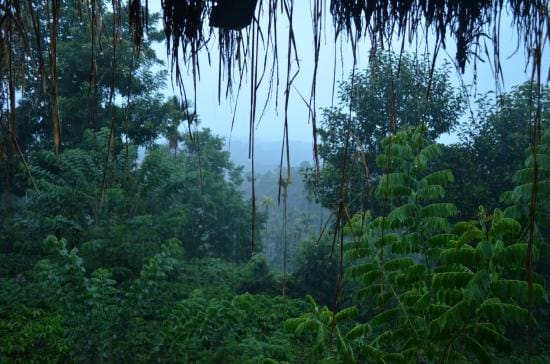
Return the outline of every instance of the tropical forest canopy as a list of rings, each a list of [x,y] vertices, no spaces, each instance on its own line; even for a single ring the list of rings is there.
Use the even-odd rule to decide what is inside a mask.
[[[147,1],[9,0],[0,3],[0,362],[353,363],[392,363],[549,362],[550,354],[548,290],[550,275],[550,90],[543,82],[543,48],[548,46],[550,19],[547,1],[405,1],[311,0],[315,66],[323,55],[321,37],[327,24],[334,24],[336,37],[350,45],[354,67],[348,77],[339,81],[334,105],[316,105],[317,65],[312,71],[311,95],[305,100],[313,130],[312,163],[291,167],[288,134],[288,103],[299,57],[292,25],[294,1],[161,1],[162,14],[150,14]],[[192,102],[201,70],[211,66],[198,58],[203,53],[219,54],[219,97],[234,97],[245,87],[250,88],[250,171],[234,163],[223,138],[200,125],[201,119]],[[456,44],[455,66],[461,71],[487,55],[499,78],[499,18],[508,11],[525,49],[531,79],[502,93],[476,95],[454,82],[452,68],[435,62],[438,54],[450,41]],[[254,131],[265,102],[281,103],[284,135],[276,169],[259,173],[254,164]],[[402,44],[432,33],[432,49],[406,53]],[[372,46],[366,67],[356,67],[357,41],[368,37]],[[288,21],[286,50],[277,48],[281,17]],[[165,40],[170,58],[166,66],[153,47]],[[440,144],[441,136],[452,132],[458,136],[454,143]],[[177,95],[165,93],[172,74]],[[267,87],[268,101],[258,99],[260,86]],[[184,66],[192,72],[191,84],[184,82]],[[284,100],[278,100],[278,88],[284,89]]]

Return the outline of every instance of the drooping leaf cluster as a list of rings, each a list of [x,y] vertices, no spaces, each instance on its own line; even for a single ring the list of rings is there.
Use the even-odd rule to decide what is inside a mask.
[[[310,361],[331,357],[340,362],[409,362],[414,361],[459,363],[472,361],[491,362],[496,355],[510,353],[512,348],[508,329],[524,330],[529,322],[536,319],[528,311],[529,297],[526,277],[527,241],[524,225],[497,208],[490,216],[482,207],[476,220],[453,223],[448,220],[458,212],[455,205],[444,202],[446,185],[454,181],[451,171],[429,171],[430,162],[441,152],[441,146],[434,144],[423,145],[419,127],[390,136],[383,143],[385,152],[376,159],[380,166],[391,165],[391,172],[384,174],[377,185],[376,194],[385,206],[385,214],[372,218],[357,214],[347,231],[350,238],[344,245],[347,279],[358,282],[360,287],[356,292],[356,305],[334,312],[314,306],[312,311],[286,323],[289,329],[307,345]],[[533,302],[536,306],[547,301],[543,277],[538,275],[533,284]],[[535,261],[539,256],[544,243],[539,239],[535,247]],[[342,318],[353,319],[350,324]]]

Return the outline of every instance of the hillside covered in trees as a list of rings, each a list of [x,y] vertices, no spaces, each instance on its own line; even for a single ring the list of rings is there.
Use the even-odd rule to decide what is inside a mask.
[[[548,363],[550,358],[550,89],[540,81],[544,20],[548,20],[548,3],[509,2],[520,31],[540,30],[524,42],[534,46],[532,79],[498,93],[475,94],[453,80],[454,70],[421,52],[390,51],[374,39],[368,63],[358,68],[354,52],[352,72],[336,83],[332,105],[315,104],[316,64],[310,100],[299,94],[307,107],[314,137],[311,161],[290,166],[287,107],[293,78],[291,58],[299,63],[292,25],[293,1],[267,0],[268,33],[262,33],[263,20],[226,22],[231,1],[162,1],[162,14],[150,14],[146,1],[10,0],[0,6],[0,363],[521,363]],[[312,1],[316,50],[321,46],[322,14],[330,10],[340,37],[345,32],[353,45],[362,35],[383,33],[382,21],[399,20],[395,32],[419,17],[457,38],[457,69],[464,69],[480,30],[505,10],[489,0],[477,6],[407,1],[400,7],[381,1],[374,8],[393,10],[385,14],[357,1]],[[234,163],[225,138],[202,126],[178,57],[191,69],[190,81],[197,82],[202,64],[197,53],[211,45],[204,32],[206,17],[217,32],[220,54],[219,77],[228,81],[226,91],[220,82],[217,94],[240,92],[246,75],[251,78],[249,168]],[[264,76],[271,79],[268,94],[285,107],[279,168],[258,171],[254,163],[254,132],[261,106],[255,95]],[[281,100],[270,93],[279,86],[278,56],[274,56],[272,74],[265,70],[271,58],[259,56],[254,44],[276,54],[276,13],[289,18],[286,89]],[[166,40],[172,74],[154,47]],[[249,8],[260,17],[264,4]],[[444,140],[450,133],[457,137],[452,143]]]

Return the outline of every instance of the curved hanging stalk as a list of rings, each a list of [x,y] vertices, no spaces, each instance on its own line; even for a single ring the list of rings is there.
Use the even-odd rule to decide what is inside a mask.
[[[130,69],[129,72],[127,90],[127,97],[125,111],[124,123],[125,143],[124,142],[125,149],[125,160],[127,173],[128,175],[130,171],[129,154],[129,131],[128,124],[130,115],[131,107],[132,83],[133,76],[134,72],[134,59],[136,56],[139,57],[139,48],[134,48],[131,55]]]
[[[8,190],[12,188],[15,174],[15,157],[17,148],[16,139],[17,135],[16,120],[16,105],[15,76],[13,70],[13,37],[12,16],[8,20],[7,44],[8,46],[7,52],[8,85],[8,126],[7,131],[10,136],[11,142],[11,151],[8,155],[9,169],[7,176],[7,184]]]
[[[20,158],[25,168],[25,170],[37,195],[40,196],[40,192],[37,185],[35,180],[32,174],[32,172],[25,158],[17,141],[16,137],[12,131],[8,129],[8,132],[10,135],[12,142],[15,147]]]
[[[288,250],[287,243],[288,245],[287,236],[287,205],[288,187],[288,183],[281,179],[278,186],[283,189],[283,276],[282,293],[283,299],[286,299],[287,279],[287,248]]]
[[[287,214],[287,189],[289,184],[292,183],[291,179],[289,138],[288,125],[288,109],[290,92],[293,82],[299,71],[300,67],[296,49],[295,36],[293,26],[294,4],[294,0],[285,0],[283,3],[284,10],[289,22],[287,56],[287,69],[285,95],[284,113],[283,136],[279,169],[278,198],[278,204],[280,207],[281,195],[283,191],[284,214],[283,219],[283,232],[284,236],[283,257],[283,297],[286,297],[287,271],[287,228],[286,224]],[[287,177],[283,179],[283,167],[284,157],[286,157],[286,163]],[[293,57],[297,66],[297,70],[291,74]]]
[[[315,168],[318,177],[320,169],[318,150],[317,130],[316,105],[316,92],[318,69],[321,45],[321,39],[323,27],[323,15],[324,3],[320,0],[312,0],[314,1],[312,13],[312,19],[314,43],[314,66],[310,98],[308,107],[309,111],[308,119],[311,121],[313,138],[313,153]]]
[[[424,135],[426,128],[426,123],[425,118],[428,111],[431,93],[431,89],[433,84],[433,75],[435,71],[436,62],[439,51],[441,44],[437,39],[434,48],[434,53],[432,57],[431,65],[429,70],[428,81],[424,102],[424,107],[421,116],[420,142],[417,147],[416,154],[416,164],[417,166],[420,157],[420,153],[423,147]]]
[[[96,48],[96,27],[97,19],[96,0],[86,0],[86,4],[88,20],[89,34],[89,41],[91,45],[90,73],[88,85],[88,115],[90,122],[90,127],[95,131],[97,131],[96,118],[97,109],[96,104],[97,66],[95,46]]]
[[[338,307],[340,295],[343,283],[344,273],[344,231],[346,215],[347,187],[351,173],[348,176],[347,164],[348,166],[350,151],[350,142],[352,134],[351,129],[353,106],[354,105],[355,75],[357,63],[356,50],[356,42],[352,39],[353,64],[352,68],[350,101],[348,107],[348,115],[346,127],[346,135],[344,145],[344,153],[342,159],[342,170],[340,180],[340,184],[339,199],[337,203],[337,210],[332,247],[333,252],[339,236],[339,267],[335,290],[332,313],[331,335],[330,337],[332,341],[336,327],[336,315]],[[357,34],[354,39],[358,39],[359,35]],[[351,166],[350,171],[354,167]]]
[[[396,74],[394,79],[392,57],[390,53],[390,71],[390,80],[389,121],[389,133],[390,135],[388,147],[388,156],[384,172],[387,176],[391,172],[392,160],[392,149],[393,137],[397,131],[397,111],[396,98],[395,81],[399,80],[404,49],[404,42],[402,42],[398,60]],[[380,280],[381,284],[380,291],[382,301],[384,297],[385,273],[385,250],[384,240],[386,229],[387,218],[386,214],[388,213],[391,196],[389,194],[389,178],[386,178],[386,182],[385,191],[383,197],[382,218],[381,241],[379,253],[380,258],[381,272]]]
[[[27,0],[27,6],[30,16],[32,26],[33,30],[33,35],[35,39],[36,48],[37,52],[36,52],[38,59],[38,67],[40,79],[40,84],[42,93],[46,94],[46,84],[47,78],[44,59],[43,55],[42,44],[41,40],[42,38],[40,25],[38,16],[35,11],[31,0]]]
[[[256,204],[255,181],[255,167],[254,150],[255,142],[254,137],[256,114],[257,91],[258,87],[257,80],[258,75],[257,71],[258,65],[258,53],[259,31],[259,26],[256,21],[252,23],[252,65],[250,83],[250,102],[249,125],[249,144],[248,157],[251,161],[251,166],[252,182],[251,180],[252,204],[251,210],[252,216],[251,241],[251,250],[253,253],[255,249],[256,217]]]
[[[107,108],[111,110],[111,122],[107,145],[106,147],[100,199],[99,209],[100,211],[104,200],[105,192],[107,188],[107,175],[111,153],[113,151],[112,159],[114,164],[115,157],[114,152],[114,136],[116,125],[116,106],[114,105],[115,87],[116,83],[117,45],[119,39],[120,23],[120,0],[112,0],[113,19],[112,40],[111,74],[111,82],[108,101]]]

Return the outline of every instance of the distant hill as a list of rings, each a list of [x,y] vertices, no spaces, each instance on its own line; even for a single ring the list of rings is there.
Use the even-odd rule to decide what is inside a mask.
[[[263,252],[273,269],[283,270],[283,250],[284,242],[283,219],[284,213],[283,206],[277,206],[280,156],[281,158],[281,142],[261,142],[257,141],[255,149],[256,188],[257,204],[258,210],[268,216],[266,224],[260,233],[263,247]],[[293,271],[296,256],[300,244],[305,240],[317,237],[330,214],[328,210],[309,199],[300,171],[301,165],[305,162],[313,165],[312,143],[300,141],[290,141],[290,154],[292,183],[289,185],[287,203],[287,227],[286,232],[288,247],[288,271]],[[251,163],[248,157],[248,141],[238,140],[232,140],[230,145],[226,143],[226,148],[231,154],[231,159],[234,163],[245,166],[245,180],[241,188],[246,198],[251,198],[251,178],[250,173]],[[286,164],[282,167],[286,169]]]
[[[255,168],[258,173],[264,173],[279,166],[281,153],[281,142],[264,142],[256,141],[255,150]],[[302,162],[306,161],[311,163],[313,160],[312,143],[300,141],[290,141],[290,157],[291,167],[298,167]],[[243,165],[246,171],[251,170],[251,163],[248,157],[248,141],[236,140],[232,140],[230,144],[226,142],[226,148],[231,154],[231,160],[238,165]]]
[[[293,271],[295,267],[295,259],[301,243],[312,238],[317,238],[330,215],[329,211],[310,199],[302,178],[300,167],[291,167],[291,182],[288,186],[287,197],[287,224],[286,228],[287,252],[287,264],[289,271]],[[271,266],[278,270],[283,270],[283,264],[285,234],[283,227],[284,208],[282,203],[278,206],[279,172],[277,168],[273,170],[256,174],[256,202],[258,211],[268,216],[265,227],[260,232],[263,252]],[[244,197],[251,198],[251,183],[250,172],[248,172],[243,187]],[[282,174],[286,176],[286,170]]]

